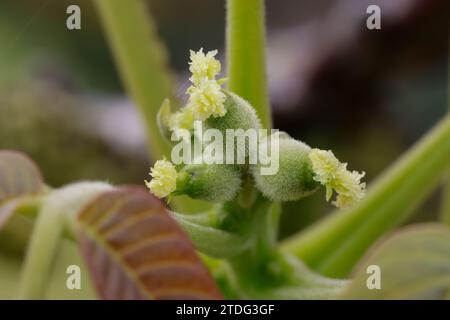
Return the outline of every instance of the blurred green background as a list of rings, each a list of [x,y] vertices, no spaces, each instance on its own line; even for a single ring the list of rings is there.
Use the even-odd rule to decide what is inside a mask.
[[[267,0],[268,47],[268,72],[275,127],[288,132],[293,136],[323,149],[332,148],[337,156],[351,164],[350,169],[366,171],[369,183],[434,124],[447,110],[448,49],[450,4],[449,0],[326,0],[310,1],[288,0]],[[145,144],[142,124],[132,104],[126,97],[91,0],[1,0],[0,8],[0,149],[16,149],[28,153],[40,166],[48,183],[55,187],[77,180],[103,180],[118,184],[143,183],[151,163]],[[167,47],[171,65],[176,72],[179,91],[175,93],[183,100],[186,87],[188,49],[219,49],[222,61],[224,50],[225,4],[223,0],[148,0],[148,6],[158,25],[158,33]],[[311,223],[331,210],[321,192],[305,200],[285,204],[281,234],[282,238]],[[71,31],[66,28],[66,7],[71,4],[79,4],[82,14],[82,30]],[[365,26],[368,4],[378,4],[382,11],[382,30],[370,31]],[[436,193],[420,210],[414,221],[432,220],[437,214],[440,194]]]

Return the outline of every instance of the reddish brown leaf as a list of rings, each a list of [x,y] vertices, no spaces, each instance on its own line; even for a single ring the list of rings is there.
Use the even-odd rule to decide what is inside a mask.
[[[122,188],[104,193],[87,206],[79,215],[79,236],[82,252],[93,277],[94,282],[101,297],[105,299],[220,299],[221,295],[209,273],[198,257],[189,239],[171,217],[162,203],[142,188]]]

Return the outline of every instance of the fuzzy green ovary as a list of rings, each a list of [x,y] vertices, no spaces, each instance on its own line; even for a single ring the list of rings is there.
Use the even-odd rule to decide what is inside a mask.
[[[225,135],[227,129],[241,129],[245,130],[250,129],[259,129],[261,125],[260,121],[253,107],[245,100],[233,93],[225,90],[224,91],[226,98],[224,104],[226,112],[224,116],[215,118],[213,117],[208,118],[205,123],[208,127],[220,130]]]
[[[265,196],[274,201],[295,201],[309,195],[317,190],[320,186],[319,182],[314,180],[315,173],[313,171],[311,162],[308,156],[311,150],[309,146],[299,141],[289,138],[279,139],[279,171],[273,175],[261,175],[261,165],[259,164],[252,167],[252,173],[258,188]]]
[[[248,130],[256,130],[255,134],[258,135],[258,131],[261,127],[260,121],[253,107],[243,99],[235,94],[224,90],[226,97],[224,105],[226,112],[225,116],[214,118],[208,118],[205,122],[205,127],[216,129],[220,131],[224,137],[223,142],[223,150],[225,151],[229,147],[230,139],[227,134],[227,129],[235,130],[242,129],[241,135]],[[234,149],[234,160],[236,164],[237,156],[239,149],[238,139],[234,136],[234,141],[232,145]],[[250,150],[249,147],[249,142],[247,138],[245,138],[245,148],[244,152],[245,156],[245,163],[247,164]],[[238,164],[241,168],[243,164]],[[235,133],[239,133],[236,130]]]
[[[189,164],[182,168],[178,175],[177,184],[177,188],[174,194],[184,194],[190,196],[191,198],[209,201],[219,202],[232,200],[236,195],[240,188],[241,184],[241,172],[235,165],[207,164]]]

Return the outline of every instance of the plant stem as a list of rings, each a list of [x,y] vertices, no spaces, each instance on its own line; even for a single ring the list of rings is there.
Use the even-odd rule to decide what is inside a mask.
[[[160,135],[156,120],[157,113],[164,98],[172,97],[172,83],[167,64],[166,52],[157,38],[155,28],[147,9],[142,0],[95,0],[104,25],[104,29],[108,37],[124,84],[131,97],[138,107],[146,124],[147,138],[150,148],[151,155],[155,160],[169,154],[169,147]]]
[[[437,185],[450,164],[450,115],[445,118],[384,174],[370,189],[365,199],[358,205],[346,211],[336,213],[302,233],[288,240],[283,244],[283,248],[293,253],[314,269],[326,275],[336,277],[345,277],[371,244],[385,233],[406,220],[422,202],[433,188]]]
[[[441,219],[443,223],[449,226],[450,226],[450,169],[447,173],[446,178],[446,182],[443,189],[442,207],[441,210]],[[450,57],[449,55],[448,66],[448,73],[450,79]],[[450,111],[450,95],[446,98],[448,99],[449,109]],[[448,87],[450,91],[450,82],[449,80]]]
[[[265,199],[255,207],[255,218],[253,222],[253,233],[255,237],[255,242],[254,253],[256,258],[260,260],[272,255],[273,252],[276,251],[278,225],[280,212],[280,208],[278,203],[272,203]]]
[[[447,173],[447,180],[446,184],[443,189],[443,200],[441,212],[441,219],[443,223],[449,226],[450,226],[450,173]]]
[[[263,127],[271,128],[271,117],[267,85],[265,54],[266,43],[265,24],[265,9],[264,0],[227,0],[227,54],[228,76],[229,77],[228,88],[235,93],[249,101],[256,111],[262,121]]]
[[[59,213],[52,210],[48,210],[42,209],[38,217],[27,250],[20,280],[18,296],[19,299],[44,299],[47,282],[50,276],[52,263],[57,251],[58,245],[63,229],[63,218]]]

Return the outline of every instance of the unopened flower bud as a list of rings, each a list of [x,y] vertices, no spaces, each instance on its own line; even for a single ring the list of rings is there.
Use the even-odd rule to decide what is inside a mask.
[[[231,200],[235,197],[241,186],[241,173],[237,167],[233,165],[217,164],[191,164],[185,166],[179,173],[177,181],[177,189],[174,195],[183,194],[187,195],[192,198],[201,200],[219,202]]]
[[[226,112],[224,116],[220,117],[211,117],[206,120],[206,123],[208,127],[217,129],[221,131],[225,134],[227,129],[241,129],[245,130],[250,129],[259,129],[261,126],[260,121],[253,107],[245,100],[233,93],[222,89],[226,97],[224,104],[224,107]]]
[[[316,191],[320,185],[314,178],[314,173],[311,162],[308,156],[311,150],[310,147],[302,142],[289,138],[284,138],[279,140],[279,169],[275,174],[269,175],[261,175],[261,165],[259,164],[252,166],[252,173],[258,188],[265,196],[275,201],[292,201],[300,199]],[[271,139],[266,141],[261,143],[271,143]]]

